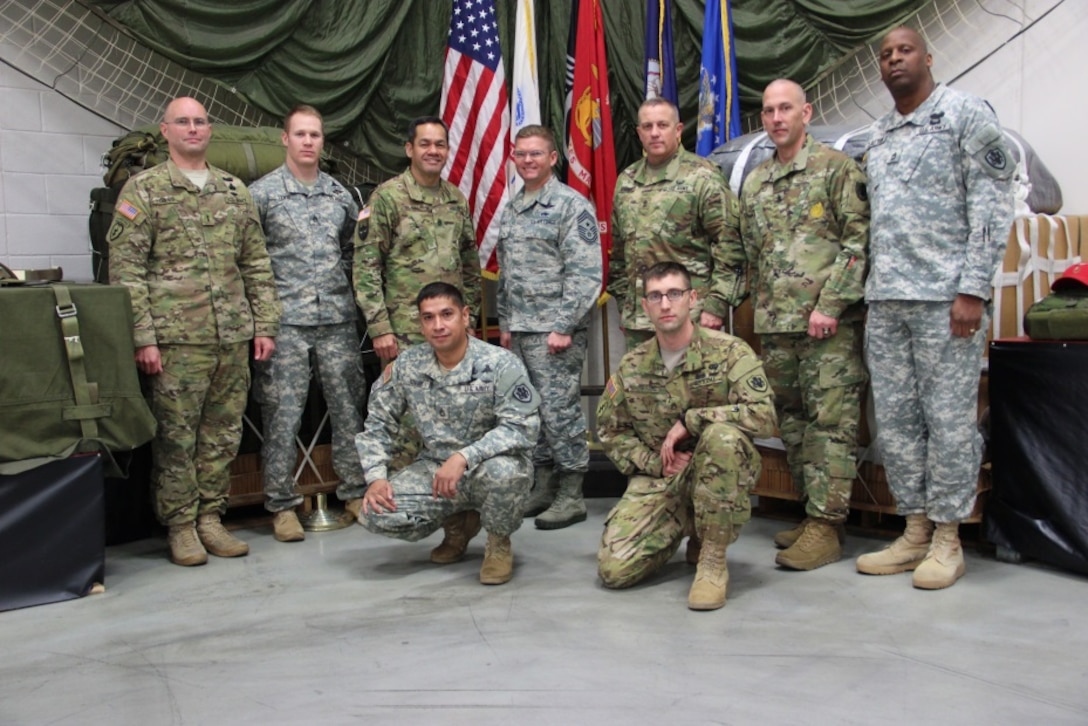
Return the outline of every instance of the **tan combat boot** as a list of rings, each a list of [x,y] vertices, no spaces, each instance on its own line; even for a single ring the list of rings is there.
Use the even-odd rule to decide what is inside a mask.
[[[806,517],[793,528],[791,529],[778,532],[774,537],[774,543],[777,548],[784,549],[791,547],[800,537],[803,532],[806,525],[810,518]],[[845,542],[845,523],[840,523],[836,525],[836,532],[840,546]]]
[[[199,516],[196,529],[201,542],[210,554],[221,557],[237,557],[247,555],[249,551],[249,545],[230,534],[223,526],[218,513],[210,513]]]
[[[580,472],[565,472],[558,475],[559,487],[554,501],[549,508],[534,520],[535,525],[538,529],[549,530],[560,529],[586,520],[587,514],[582,492],[582,487],[584,474]]]
[[[344,501],[344,508],[357,522],[360,518],[363,505],[363,497],[352,499]]]
[[[701,544],[695,578],[689,592],[688,605],[689,609],[701,611],[719,609],[725,605],[728,580],[728,572],[726,560],[726,551],[729,544],[734,541],[733,532],[739,530],[738,526],[729,524],[700,528],[699,536]]]
[[[837,531],[839,524],[815,518],[806,518],[803,531],[794,544],[778,553],[775,560],[776,564],[794,570],[808,571],[838,561],[842,555],[842,548]]]
[[[290,542],[303,541],[305,537],[304,531],[295,511],[291,509],[276,512],[273,519],[274,538],[281,542]]]
[[[437,564],[450,564],[460,561],[464,557],[469,541],[479,533],[481,527],[479,511],[470,510],[449,516],[442,524],[445,532],[443,542],[432,550],[430,556],[431,561]]]
[[[534,481],[529,498],[523,511],[523,517],[536,517],[549,509],[556,498],[559,487],[558,479],[552,466],[539,466],[534,468]]]
[[[512,578],[513,558],[510,537],[488,533],[488,538],[485,548],[485,553],[480,572],[480,583],[487,585],[498,585],[506,583]]]
[[[879,575],[894,574],[912,570],[920,564],[928,552],[934,524],[923,514],[911,514],[906,516],[906,527],[903,535],[896,539],[892,544],[877,552],[861,555],[856,562],[857,571],[864,574]]]
[[[193,523],[188,523],[173,525],[169,527],[168,541],[170,552],[170,560],[177,565],[186,566],[204,565],[207,561],[207,553],[197,536]]]
[[[931,590],[947,588],[954,584],[965,572],[965,565],[961,543],[958,534],[958,521],[949,523],[937,523],[927,555],[914,571],[912,581],[915,588]]]

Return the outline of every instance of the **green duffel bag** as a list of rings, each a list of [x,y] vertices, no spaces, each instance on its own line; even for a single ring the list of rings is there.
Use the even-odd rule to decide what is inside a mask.
[[[233,174],[247,185],[284,164],[286,151],[282,143],[282,129],[269,127],[245,127],[214,124],[206,158],[208,163]],[[156,126],[145,126],[115,140],[104,160],[107,170],[103,178],[106,186],[119,187],[131,176],[166,160],[169,156],[166,141]]]
[[[0,285],[0,406],[0,474],[14,474],[77,452],[98,451],[104,454],[108,476],[123,476],[111,453],[129,451],[153,438],[156,422],[141,390],[134,359],[133,320],[128,289],[94,284],[54,283],[50,284]]]
[[[1052,293],[1045,298],[1034,303],[1025,315],[1024,322],[1025,331],[1030,338],[1037,340],[1088,340],[1088,288],[1067,288]]]

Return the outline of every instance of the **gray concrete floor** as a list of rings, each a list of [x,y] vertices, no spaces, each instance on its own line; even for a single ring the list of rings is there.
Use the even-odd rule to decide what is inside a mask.
[[[811,573],[777,570],[771,538],[783,523],[756,517],[729,552],[730,597],[724,610],[696,614],[684,606],[693,571],[678,555],[656,579],[629,591],[606,591],[595,578],[595,551],[605,513],[615,500],[590,500],[590,521],[558,532],[536,531],[530,522],[514,536],[515,578],[503,587],[478,585],[484,537],[474,540],[464,563],[433,566],[427,556],[441,535],[413,544],[379,538],[359,528],[309,535],[303,544],[276,543],[268,525],[238,531],[251,546],[250,556],[185,570],[167,563],[162,538],[108,548],[105,594],[0,614],[0,724],[669,724],[1088,724],[1088,630],[1084,627],[1085,579],[1036,565],[1008,565],[969,550],[966,577],[948,591],[914,591],[909,576],[865,577],[854,572],[853,558],[883,541],[849,535],[844,560]]]

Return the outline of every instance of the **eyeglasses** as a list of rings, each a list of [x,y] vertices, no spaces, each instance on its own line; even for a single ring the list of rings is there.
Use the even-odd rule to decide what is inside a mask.
[[[171,124],[180,127],[187,127],[192,126],[198,128],[203,128],[209,124],[208,118],[177,118],[169,122]]]
[[[521,160],[527,158],[534,159],[534,160],[542,158],[547,155],[548,152],[537,150],[526,151],[522,150],[512,151],[512,157]]]
[[[652,304],[660,304],[663,298],[667,297],[669,301],[674,303],[680,301],[683,296],[691,290],[691,288],[685,289],[671,289],[663,293],[658,291],[649,292],[643,296],[646,301]]]

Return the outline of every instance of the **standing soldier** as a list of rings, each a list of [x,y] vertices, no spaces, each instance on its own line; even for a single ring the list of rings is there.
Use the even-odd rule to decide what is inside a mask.
[[[760,477],[760,457],[752,439],[774,435],[775,417],[772,396],[760,360],[740,338],[694,325],[690,316],[697,294],[685,269],[673,261],[654,264],[644,275],[642,305],[655,328],[655,337],[626,354],[607,385],[597,412],[599,439],[616,467],[630,478],[623,497],[608,516],[598,555],[599,573],[606,588],[625,588],[640,582],[672,558],[685,534],[690,536],[687,561],[698,566],[689,594],[688,607],[694,610],[713,610],[724,606],[728,581],[726,551],[750,517],[750,491]]]
[[[501,344],[516,354],[525,364],[532,382],[541,395],[541,436],[534,453],[535,484],[524,515],[538,516],[534,523],[540,529],[559,529],[587,519],[581,488],[589,459],[585,420],[580,397],[581,374],[587,348],[587,325],[602,284],[602,258],[596,219],[588,200],[552,176],[557,154],[553,133],[543,126],[529,125],[518,131],[512,156],[525,187],[506,205],[500,224],[498,259],[500,270],[497,299]]]
[[[906,517],[905,533],[882,551],[859,556],[856,566],[864,574],[891,574],[913,570],[912,585],[925,590],[951,587],[966,570],[957,526],[973,511],[981,454],[981,436],[977,429],[977,390],[989,318],[992,279],[1001,263],[1013,215],[1012,177],[1016,167],[994,112],[982,99],[935,83],[931,71],[932,59],[920,34],[902,26],[884,36],[878,57],[883,81],[896,106],[873,125],[865,158],[872,204],[871,267],[865,290],[869,311],[865,345],[875,405],[878,442],[898,512]]]
[[[743,298],[744,253],[739,237],[738,204],[716,165],[680,147],[682,127],[676,107],[665,99],[655,98],[644,101],[638,112],[638,134],[646,156],[626,169],[616,182],[612,220],[615,245],[609,271],[608,292],[617,299],[628,350],[654,336],[653,326],[640,307],[642,275],[656,262],[673,260],[689,270],[697,297],[691,310],[696,321],[705,328],[721,329],[731,307],[738,305]]]
[[[775,559],[780,566],[807,571],[841,559],[842,534],[856,471],[857,432],[866,375],[862,358],[863,290],[868,244],[868,207],[864,177],[854,160],[819,143],[805,132],[813,111],[800,85],[782,78],[769,84],[763,94],[762,123],[776,147],[776,153],[746,177],[741,197],[741,232],[753,276],[755,330],[761,337],[763,361],[774,393],[781,435],[795,486],[806,499],[806,519],[796,528],[776,535],[775,544],[785,548]]]
[[[468,335],[470,314],[458,290],[445,282],[426,285],[417,296],[420,326],[428,345],[412,346],[389,365],[375,386],[364,433],[358,435],[357,444],[368,484],[358,521],[372,532],[410,541],[422,539],[443,525],[447,537],[431,554],[432,562],[446,564],[461,561],[471,538],[483,528],[489,533],[479,577],[482,584],[501,585],[512,578],[513,560],[510,535],[520,527],[531,476],[531,451],[539,435],[539,398],[519,360],[509,352]],[[395,474],[389,472],[390,452],[406,412],[417,422],[423,446],[417,459]]]
[[[167,105],[160,128],[169,148],[169,160],[131,178],[120,193],[108,238],[111,249],[110,283],[129,287],[133,309],[137,367],[152,379],[152,408],[159,425],[153,444],[154,501],[157,517],[169,527],[170,559],[183,567],[206,563],[208,552],[225,558],[248,554],[248,545],[227,532],[219,520],[226,507],[230,483],[228,468],[238,449],[250,379],[248,356],[250,339],[256,361],[267,361],[274,351],[280,311],[264,237],[250,196],[243,182],[205,162],[211,129],[206,110],[197,100],[181,96]]]
[[[358,209],[347,190],[318,167],[324,139],[322,116],[313,106],[295,106],[285,118],[282,139],[287,151],[285,164],[250,186],[267,238],[267,245],[283,311],[276,351],[271,360],[258,366],[258,393],[261,400],[264,438],[261,452],[266,508],[273,513],[274,538],[283,542],[304,540],[304,533],[294,510],[303,500],[294,487],[293,469],[296,459],[296,438],[307,399],[313,357],[331,419],[334,470],[340,478],[339,497],[345,500],[361,497],[366,487],[354,445],[354,435],[363,429],[358,403],[365,384],[360,368],[360,346],[355,324],[355,304],[348,274]]]

